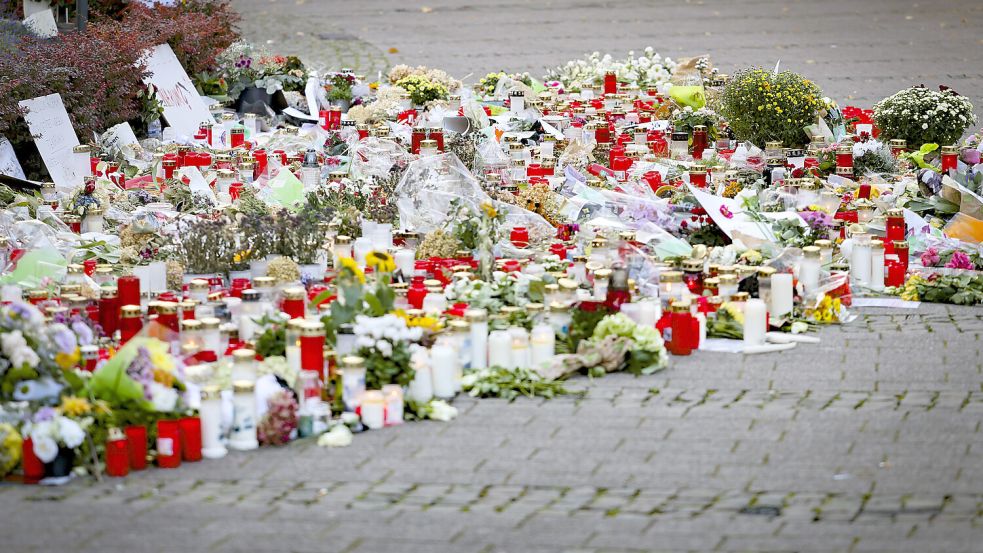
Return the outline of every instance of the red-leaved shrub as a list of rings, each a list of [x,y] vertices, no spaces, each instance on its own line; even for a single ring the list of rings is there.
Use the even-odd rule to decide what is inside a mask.
[[[196,75],[211,68],[217,56],[239,37],[236,27],[240,17],[226,1],[187,0],[172,6],[157,5],[152,8],[134,2],[124,13],[122,19],[124,26],[138,30],[142,35],[143,42],[148,45],[168,43],[189,75]]]
[[[141,62],[144,49],[167,41],[190,76],[209,69],[217,55],[239,37],[235,27],[238,17],[226,1],[186,0],[173,7],[157,5],[151,8],[134,2],[121,12],[119,21],[98,13],[83,33],[68,32],[49,39],[13,37],[0,51],[0,133],[10,139],[26,171],[35,177],[40,166],[30,133],[22,117],[18,101],[55,93],[60,93],[80,141],[91,141],[93,132],[102,132],[115,124],[140,118],[142,104],[138,95],[144,88],[145,67]]]

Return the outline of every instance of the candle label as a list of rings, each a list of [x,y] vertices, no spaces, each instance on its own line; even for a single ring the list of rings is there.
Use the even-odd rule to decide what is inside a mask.
[[[164,456],[170,456],[174,455],[174,440],[171,438],[158,438],[157,443],[157,448],[159,455]]]

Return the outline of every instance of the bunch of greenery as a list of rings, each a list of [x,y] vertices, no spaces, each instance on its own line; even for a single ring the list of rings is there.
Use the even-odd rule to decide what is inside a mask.
[[[587,391],[573,391],[569,389],[560,381],[546,381],[536,372],[527,368],[507,369],[500,367],[491,367],[469,373],[464,376],[462,382],[462,389],[473,397],[489,398],[491,397],[505,399],[511,401],[520,396],[551,398],[562,395],[574,395],[583,396]]]

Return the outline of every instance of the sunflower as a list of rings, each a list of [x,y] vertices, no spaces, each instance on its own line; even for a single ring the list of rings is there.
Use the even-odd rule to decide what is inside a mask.
[[[349,271],[361,284],[365,284],[365,275],[354,259],[347,257],[339,257],[340,271]]]
[[[368,267],[372,267],[376,272],[385,273],[390,273],[394,272],[396,268],[394,260],[392,256],[385,252],[372,250],[366,255],[366,263]]]
[[[88,414],[91,410],[91,405],[86,398],[71,396],[64,396],[60,406],[60,411],[65,415],[71,417],[79,417]]]

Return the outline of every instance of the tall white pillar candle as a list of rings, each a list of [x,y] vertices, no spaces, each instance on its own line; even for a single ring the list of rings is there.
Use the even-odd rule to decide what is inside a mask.
[[[791,313],[793,306],[793,275],[790,273],[777,273],[771,276],[771,315],[774,317],[781,317]]]
[[[871,252],[869,236],[859,232],[852,237],[852,245],[850,267],[850,275],[854,285],[864,286],[868,286],[870,281],[871,259]]]
[[[743,341],[745,346],[755,346],[764,343],[766,331],[766,321],[767,309],[765,304],[761,299],[753,298],[745,302],[744,309],[745,320]]]
[[[447,399],[452,398],[455,394],[455,379],[456,365],[458,361],[456,350],[450,345],[445,342],[440,342],[431,348],[431,363],[433,382],[433,388],[434,396],[443,399]]]
[[[511,345],[512,341],[511,336],[507,330],[496,330],[491,332],[488,342],[488,366],[493,367],[500,367],[507,368],[511,366]]]
[[[465,316],[470,323],[470,355],[471,353],[470,365],[472,369],[483,369],[487,367],[488,361],[488,330],[487,311],[484,309],[469,309],[465,312]]]
[[[871,240],[871,251],[870,288],[878,291],[883,290],[884,286],[885,270],[885,253],[883,240]]]
[[[531,366],[535,368],[540,367],[550,362],[554,355],[555,351],[555,334],[551,325],[547,323],[543,322],[537,325],[533,328],[530,340],[531,344]]]

